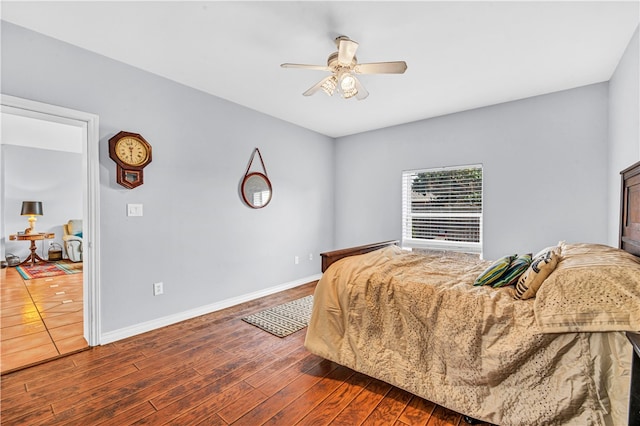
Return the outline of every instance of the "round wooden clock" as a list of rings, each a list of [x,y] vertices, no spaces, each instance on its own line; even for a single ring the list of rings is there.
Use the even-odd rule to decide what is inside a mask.
[[[117,183],[127,188],[132,189],[143,184],[144,180],[143,175],[143,168],[151,162],[152,158],[152,147],[140,134],[121,131],[109,139],[109,156],[116,164],[116,179]]]

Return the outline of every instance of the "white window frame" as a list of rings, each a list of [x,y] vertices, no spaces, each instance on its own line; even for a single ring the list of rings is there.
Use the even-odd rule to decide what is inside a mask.
[[[420,173],[470,169],[478,169],[482,172],[483,169],[481,164],[474,164],[470,165],[456,166],[411,170],[402,171],[402,246],[406,248],[415,248],[452,251],[477,254],[482,256],[483,236],[483,211],[482,204],[479,212],[413,212],[412,209],[411,183],[413,182],[413,177]],[[475,242],[445,240],[421,238],[414,238],[413,233],[412,224],[413,218],[420,218],[418,217],[459,218],[477,217],[479,220],[479,241]],[[483,193],[484,176],[482,176],[481,193]]]

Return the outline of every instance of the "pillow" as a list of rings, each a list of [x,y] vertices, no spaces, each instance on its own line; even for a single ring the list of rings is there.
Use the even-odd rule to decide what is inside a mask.
[[[595,244],[579,243],[566,245],[562,252],[562,259],[537,293],[534,304],[534,310],[536,321],[543,333],[587,332],[630,331],[640,334],[640,258],[613,247]]]
[[[532,254],[531,253],[527,254],[521,255],[512,261],[509,267],[497,281],[493,283],[493,287],[497,288],[505,286],[515,285],[518,280],[523,273],[527,271],[532,262]]]
[[[490,284],[498,280],[506,271],[509,267],[511,263],[517,256],[517,254],[511,255],[504,256],[497,260],[481,273],[476,279],[474,283],[475,286],[479,286],[483,285]]]
[[[534,255],[531,257],[534,259],[543,255],[547,252],[557,249],[559,250],[556,250],[558,254],[561,254],[566,245],[565,241],[563,240],[559,241],[557,245],[544,248]]]
[[[524,300],[534,297],[543,282],[555,268],[559,260],[561,250],[560,246],[547,251],[534,258],[531,264],[528,268],[525,273],[521,275],[515,287],[514,298]]]

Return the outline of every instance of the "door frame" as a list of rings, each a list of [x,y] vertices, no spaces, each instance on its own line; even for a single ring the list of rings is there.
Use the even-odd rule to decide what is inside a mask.
[[[101,344],[100,285],[100,219],[99,192],[100,188],[99,175],[99,119],[98,115],[8,95],[0,94],[1,112],[32,118],[70,125],[82,128],[83,139],[82,143],[83,217],[83,298],[84,336],[90,346],[95,346]]]

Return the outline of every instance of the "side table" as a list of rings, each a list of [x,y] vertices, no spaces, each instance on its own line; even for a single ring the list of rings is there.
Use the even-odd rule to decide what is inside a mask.
[[[37,247],[35,241],[47,239],[52,239],[55,237],[55,233],[36,233],[34,234],[14,234],[9,236],[9,240],[30,241],[30,249],[31,253],[25,260],[20,263],[20,265],[30,262],[32,266],[39,261],[43,262],[47,262],[47,260],[41,258],[36,252]]]

